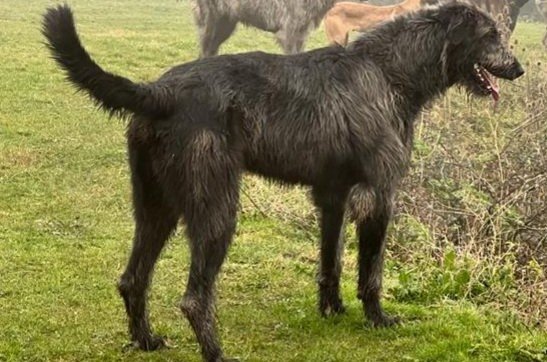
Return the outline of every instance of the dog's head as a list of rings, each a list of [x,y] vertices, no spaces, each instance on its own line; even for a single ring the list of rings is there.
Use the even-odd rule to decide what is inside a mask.
[[[445,71],[450,83],[458,83],[463,85],[473,94],[484,96],[491,96],[497,101],[499,94],[495,80],[492,76],[510,80],[514,80],[524,74],[524,70],[516,58],[509,50],[494,20],[486,13],[471,5],[460,2],[453,2],[439,7],[438,17],[446,31],[446,39],[444,51],[441,59],[445,67]]]

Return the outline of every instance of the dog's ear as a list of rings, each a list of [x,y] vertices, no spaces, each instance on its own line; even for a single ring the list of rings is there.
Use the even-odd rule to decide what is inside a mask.
[[[481,28],[481,24],[484,20],[482,14],[477,10],[468,6],[459,6],[452,11],[449,17],[447,32],[447,37],[450,43],[454,45],[458,45],[469,39],[476,39],[477,35],[477,31]]]
[[[467,37],[468,39],[471,35],[472,25],[472,18],[464,8],[462,11],[455,11],[451,16],[447,31],[447,37],[450,42],[454,45],[458,45],[464,42]]]

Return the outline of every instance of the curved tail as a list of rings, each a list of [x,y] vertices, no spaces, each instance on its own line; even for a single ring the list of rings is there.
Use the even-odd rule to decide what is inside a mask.
[[[153,118],[162,118],[170,115],[174,107],[173,97],[169,90],[153,84],[137,84],[126,78],[106,72],[94,62],[82,45],[75,28],[72,10],[66,5],[60,5],[53,8],[49,8],[44,15],[42,32],[47,40],[47,45],[51,52],[54,60],[67,72],[67,77],[78,89],[86,91],[96,102],[102,108],[112,115],[125,116],[128,112]]]

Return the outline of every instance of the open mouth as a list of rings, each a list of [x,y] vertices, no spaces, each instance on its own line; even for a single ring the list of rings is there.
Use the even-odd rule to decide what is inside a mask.
[[[496,80],[494,76],[487,71],[484,67],[476,63],[475,62],[474,67],[473,74],[475,78],[476,82],[483,94],[489,95],[493,98],[496,103],[500,99],[499,87]]]

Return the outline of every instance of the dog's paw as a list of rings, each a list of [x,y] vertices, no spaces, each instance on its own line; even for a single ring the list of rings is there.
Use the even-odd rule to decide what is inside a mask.
[[[373,327],[378,328],[384,328],[394,326],[400,324],[401,324],[401,318],[397,316],[391,316],[382,312],[383,313],[381,313],[370,318],[369,319]]]
[[[151,335],[138,341],[133,341],[123,347],[123,351],[125,352],[136,349],[146,351],[154,351],[163,348],[168,348],[169,346],[165,339],[163,337]]]
[[[337,297],[338,298],[331,298],[331,300],[321,300],[319,308],[320,312],[323,317],[327,317],[341,314],[345,313],[346,310],[341,299]]]
[[[154,335],[149,336],[151,337],[145,339],[141,342],[139,342],[139,347],[141,350],[148,351],[152,351],[167,347],[167,343],[165,339],[162,337]]]

